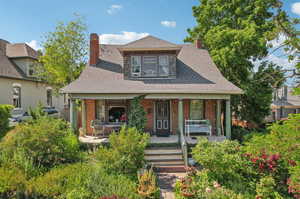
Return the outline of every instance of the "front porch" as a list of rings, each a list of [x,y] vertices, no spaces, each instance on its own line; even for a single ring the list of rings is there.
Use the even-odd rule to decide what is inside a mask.
[[[199,133],[190,130],[196,128],[187,127],[187,121],[196,122],[206,121],[210,128],[210,133],[205,131],[204,134],[196,134],[206,136],[213,140],[217,137],[225,137],[230,140],[231,134],[231,122],[230,99],[230,95],[189,94],[148,94],[141,102],[146,114],[147,122],[145,127],[145,131],[153,136],[152,139],[158,142],[178,140],[178,135],[185,134],[187,142],[194,142],[193,133]],[[127,94],[119,95],[99,95],[71,95],[70,119],[72,126],[75,130],[81,129],[82,134],[88,136],[95,136],[95,129],[93,125],[94,120],[100,122],[103,127],[104,131],[107,131],[106,135],[108,136],[110,132],[114,131],[127,122],[127,116],[130,110],[130,100],[139,95],[131,95]],[[77,114],[76,99],[81,99],[81,113]],[[80,115],[80,118],[75,116]]]

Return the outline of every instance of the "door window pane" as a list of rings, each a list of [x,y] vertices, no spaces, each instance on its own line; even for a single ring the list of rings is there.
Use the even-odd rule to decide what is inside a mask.
[[[198,120],[203,119],[204,111],[204,101],[202,100],[191,100],[190,103],[190,119],[194,120]]]
[[[163,56],[159,56],[159,76],[168,76],[169,74],[169,60],[167,55]]]
[[[157,56],[144,56],[143,59],[143,76],[148,77],[158,76],[157,75]]]

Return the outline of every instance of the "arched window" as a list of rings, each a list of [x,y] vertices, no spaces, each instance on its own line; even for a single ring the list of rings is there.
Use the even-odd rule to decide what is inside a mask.
[[[47,89],[47,94],[46,92],[47,98],[47,105],[48,107],[52,107],[52,89]]]
[[[21,88],[22,87],[15,85],[13,87],[13,106],[16,108],[21,108]]]

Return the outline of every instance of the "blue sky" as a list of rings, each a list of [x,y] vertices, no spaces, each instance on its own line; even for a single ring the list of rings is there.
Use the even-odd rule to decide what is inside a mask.
[[[73,13],[77,13],[85,17],[88,27],[88,32],[95,32],[101,35],[101,43],[125,43],[150,34],[175,43],[182,43],[187,34],[186,29],[195,25],[195,20],[192,14],[192,5],[199,5],[199,0],[84,0],[47,0],[0,0],[0,38],[7,40],[13,43],[20,42],[28,42],[33,48],[38,48],[43,35],[47,32],[53,31],[58,21],[67,21],[73,18]],[[284,0],[284,9],[293,17],[300,17],[300,0]],[[288,65],[287,59],[283,57],[278,57],[274,56],[269,58],[274,60],[278,63]]]

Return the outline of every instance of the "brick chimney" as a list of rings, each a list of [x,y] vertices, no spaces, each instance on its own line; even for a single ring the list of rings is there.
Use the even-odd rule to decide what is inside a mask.
[[[99,42],[99,38],[98,34],[94,33],[91,33],[90,36],[90,50],[89,65],[95,66],[98,62],[99,56],[100,45]]]
[[[202,49],[203,48],[202,43],[202,41],[200,39],[196,39],[195,42],[195,47],[199,49]]]

